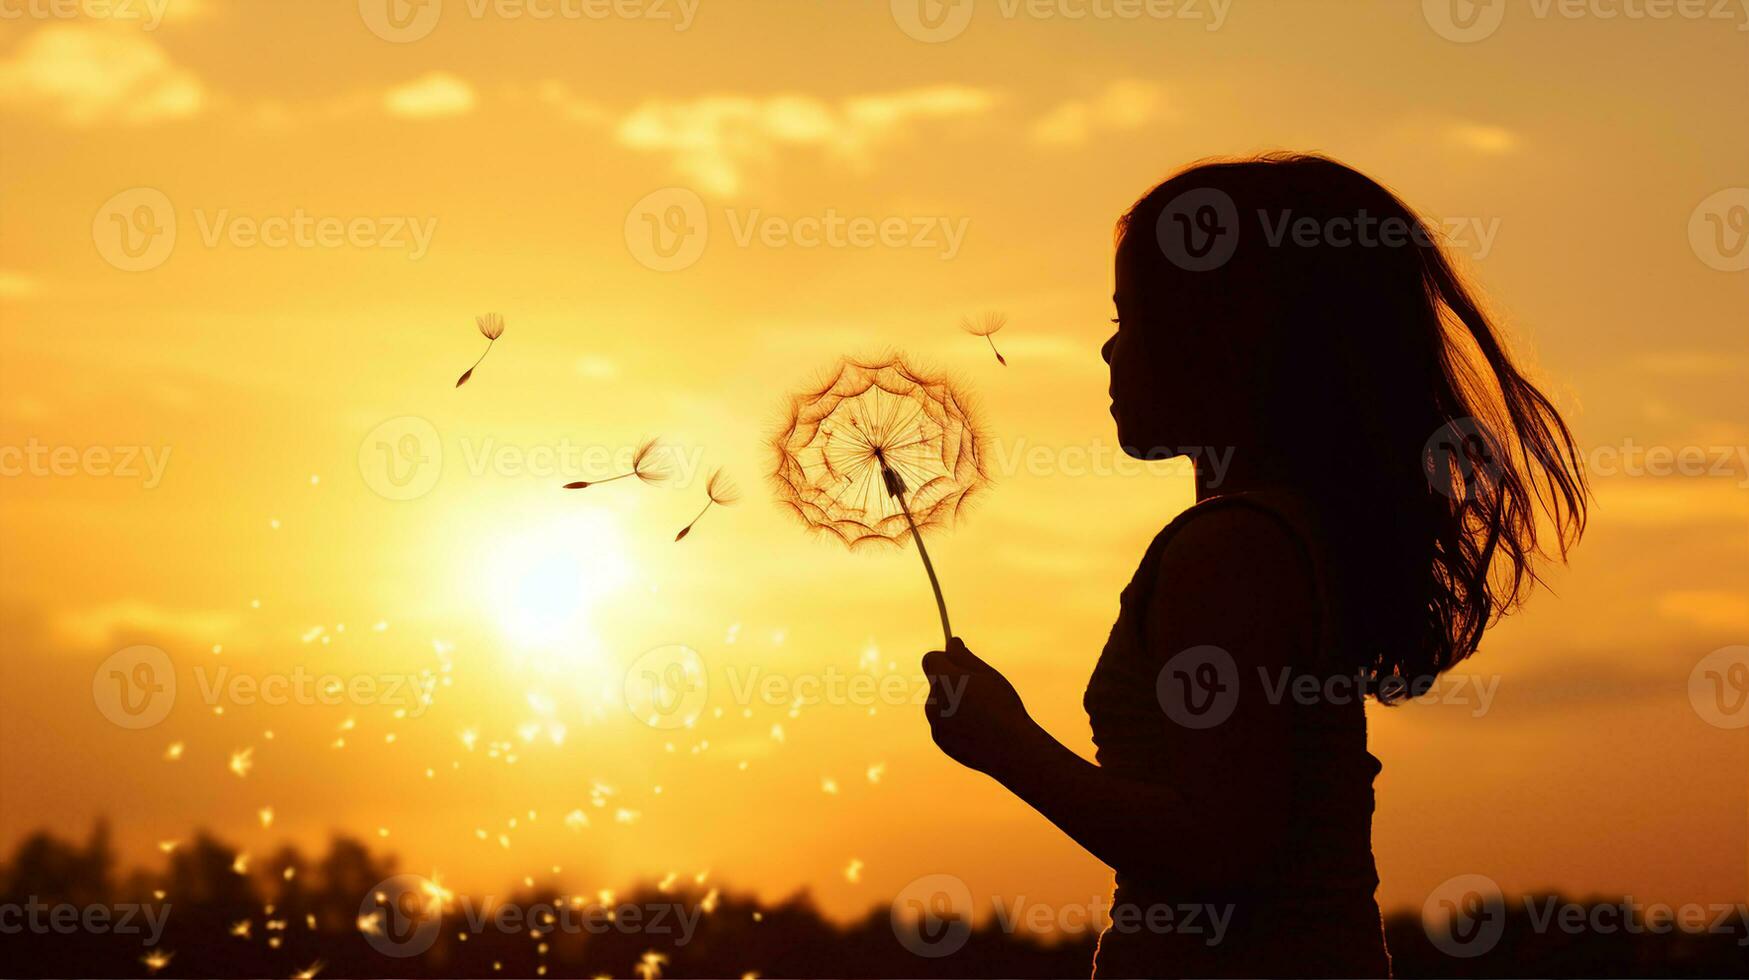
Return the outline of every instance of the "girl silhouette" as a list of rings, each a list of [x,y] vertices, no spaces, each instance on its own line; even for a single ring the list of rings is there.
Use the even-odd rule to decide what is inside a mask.
[[[1098,760],[1089,764],[1033,723],[1012,685],[957,640],[923,658],[933,693],[927,712],[935,742],[951,757],[996,779],[1117,872],[1112,921],[1098,944],[1095,976],[1386,976],[1391,968],[1381,929],[1370,835],[1377,761],[1367,750],[1363,698],[1390,703],[1424,692],[1440,674],[1476,651],[1484,629],[1526,597],[1544,560],[1564,557],[1584,529],[1588,493],[1571,434],[1548,399],[1513,365],[1492,324],[1422,221],[1388,190],[1352,169],[1319,156],[1278,155],[1193,166],[1146,193],[1119,222],[1115,265],[1117,330],[1103,348],[1119,441],[1136,458],[1185,455],[1192,446],[1233,453],[1224,474],[1196,467],[1197,502],[1155,537],[1120,600],[1119,615],[1084,693]]]

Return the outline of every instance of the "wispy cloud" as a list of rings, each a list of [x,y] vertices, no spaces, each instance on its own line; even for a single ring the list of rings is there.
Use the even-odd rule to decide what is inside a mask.
[[[175,637],[206,642],[216,635],[221,635],[236,625],[239,617],[233,613],[208,610],[181,610],[165,608],[141,599],[129,598],[96,607],[62,613],[56,624],[64,636],[87,647],[94,647],[126,637],[139,635]]]
[[[477,103],[475,91],[468,82],[450,73],[439,71],[432,71],[410,82],[390,89],[384,96],[384,108],[391,114],[403,117],[421,119],[461,115],[471,112]]]
[[[1749,362],[1739,355],[1730,352],[1689,349],[1672,349],[1674,350],[1645,352],[1635,359],[1635,367],[1649,374],[1682,378],[1717,377],[1737,377]]]
[[[1512,154],[1518,149],[1519,138],[1513,131],[1501,126],[1460,121],[1449,124],[1446,128],[1445,134],[1448,141],[1457,146],[1487,156],[1502,156]]]
[[[708,192],[727,194],[740,190],[748,166],[769,161],[783,147],[814,147],[863,169],[872,166],[872,152],[880,146],[906,138],[921,122],[974,116],[988,111],[996,102],[996,95],[985,89],[948,85],[918,88],[828,100],[801,94],[748,95],[722,94],[686,99],[651,99],[618,118],[589,99],[576,96],[561,83],[549,82],[540,88],[540,99],[576,123],[611,126],[619,143],[634,150],[670,155],[675,170]]]
[[[7,269],[0,269],[0,299],[23,299],[36,295],[40,290],[40,284],[33,278],[21,272]]]
[[[1731,479],[1635,479],[1626,477],[1594,481],[1593,487],[1599,516],[1614,526],[1630,526],[1642,528],[1664,528],[1715,524],[1740,526],[1749,516],[1749,496]]]
[[[52,24],[28,34],[0,63],[0,105],[41,113],[65,125],[84,127],[102,124],[143,125],[197,115],[205,103],[204,87],[194,73],[175,65],[163,49],[143,33],[85,24]]]
[[[1092,98],[1064,101],[1033,122],[1030,132],[1033,142],[1050,145],[1081,145],[1098,132],[1132,130],[1169,118],[1166,101],[1158,84],[1137,80],[1119,80],[1110,83]]]
[[[1749,631],[1749,597],[1730,592],[1701,590],[1664,592],[1658,599],[1658,611],[1662,616],[1707,629]]]

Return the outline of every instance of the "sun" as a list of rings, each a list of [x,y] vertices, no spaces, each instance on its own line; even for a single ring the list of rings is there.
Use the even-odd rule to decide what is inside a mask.
[[[592,624],[593,612],[629,587],[634,573],[626,536],[611,513],[591,511],[543,521],[487,541],[488,559],[482,563],[492,614],[502,635],[518,652],[544,658],[586,657],[601,646]]]

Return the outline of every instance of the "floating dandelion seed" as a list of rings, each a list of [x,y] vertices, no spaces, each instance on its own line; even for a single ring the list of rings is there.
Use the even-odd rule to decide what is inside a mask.
[[[968,333],[985,338],[989,344],[998,361],[1002,366],[1006,366],[1006,359],[995,346],[992,337],[1007,324],[1007,315],[996,312],[986,312],[979,317],[967,316],[961,319],[961,328]]]
[[[565,484],[563,489],[582,489],[594,485],[635,476],[644,483],[653,484],[663,481],[671,475],[658,453],[659,443],[657,439],[650,439],[639,445],[632,454],[631,467],[630,471],[613,476],[591,481],[579,481]]]
[[[505,326],[502,315],[491,313],[476,317],[476,323],[480,333],[488,339],[488,346],[477,361],[459,377],[456,383],[458,388],[469,380],[474,371],[489,353],[496,340],[504,333]]]
[[[661,967],[669,962],[667,955],[651,950],[644,953],[634,970],[642,980],[659,980],[662,976]]]
[[[792,398],[787,422],[772,441],[777,457],[773,477],[777,495],[811,529],[832,534],[852,549],[869,544],[901,544],[914,539],[937,602],[944,635],[952,636],[944,598],[920,532],[924,528],[946,528],[989,482],[982,456],[982,437],[965,397],[946,380],[918,373],[896,356],[880,362],[843,361],[825,385]]]
[[[732,505],[740,498],[739,489],[726,478],[722,470],[718,469],[712,473],[707,482],[707,502],[691,522],[674,537],[676,542],[682,540],[713,505],[724,506]]]

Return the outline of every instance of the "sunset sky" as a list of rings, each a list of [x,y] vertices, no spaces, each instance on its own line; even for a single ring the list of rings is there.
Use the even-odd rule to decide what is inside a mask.
[[[768,443],[788,400],[844,355],[900,351],[971,392],[989,436],[994,485],[954,528],[929,539],[959,634],[1015,682],[1035,718],[1074,749],[1092,754],[1080,694],[1148,539],[1192,499],[1188,469],[1117,459],[1099,347],[1110,331],[1112,225],[1146,188],[1191,160],[1283,148],[1325,152],[1377,177],[1438,223],[1574,426],[1594,469],[1595,523],[1567,569],[1487,641],[1445,703],[1368,710],[1380,775],[1375,833],[1383,906],[1415,905],[1453,874],[1484,873],[1505,887],[1679,902],[1741,901],[1749,878],[1749,732],[1712,723],[1690,698],[1690,675],[1713,650],[1749,643],[1749,273],[1740,254],[1749,205],[1749,13],[1655,19],[1513,4],[1484,37],[1418,2],[1240,0],[1132,7],[1109,0],[963,0],[935,20],[907,2],[445,0],[389,18],[375,1],[133,0],[134,19],[55,16],[48,0],[0,0],[0,626],[0,849],[40,826],[77,834],[108,813],[128,862],[161,867],[159,845],[206,828],[255,852],[352,832],[460,889],[505,893],[526,875],[593,890],[678,872],[778,896],[806,887],[836,916],[859,914],[925,874],[957,874],[981,897],[1084,904],[1108,892],[1111,874],[1000,787],[939,754],[916,704],[919,655],[941,643],[930,595],[910,549],[851,552],[807,532],[772,500]],[[654,728],[631,716],[623,690],[645,651],[680,644],[699,652],[710,696],[692,727]],[[100,711],[107,657],[142,643],[166,652],[178,684],[167,718],[136,731]],[[249,704],[235,679],[332,679],[377,692],[332,703]],[[670,448],[675,480],[560,490],[617,470],[648,436]],[[743,491],[676,544],[719,466]],[[1005,369],[959,319],[1000,310]],[[490,311],[508,326],[465,387],[454,379],[486,349],[473,318]],[[1705,473],[1646,473],[1688,446]],[[429,707],[413,703],[405,678],[437,679]],[[791,709],[811,683],[845,695]]]

